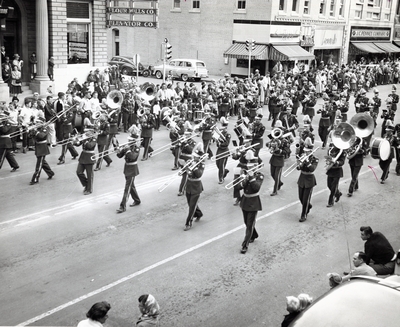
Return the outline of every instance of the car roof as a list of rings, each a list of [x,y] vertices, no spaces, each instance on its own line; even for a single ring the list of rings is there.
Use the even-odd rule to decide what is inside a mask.
[[[193,61],[200,62],[204,63],[205,62],[197,59],[172,59],[169,61]]]
[[[332,289],[319,298],[308,308],[297,316],[289,327],[340,327],[344,326],[359,327],[372,326],[381,327],[395,327],[399,326],[400,316],[400,276],[384,279],[373,277],[359,276]]]

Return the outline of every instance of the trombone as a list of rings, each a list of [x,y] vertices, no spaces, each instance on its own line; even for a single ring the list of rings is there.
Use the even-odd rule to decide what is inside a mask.
[[[157,149],[153,151],[151,156],[153,157],[161,153],[178,144],[178,143],[185,142],[197,136],[198,135],[194,134],[189,137],[187,137],[183,136],[176,140]]]
[[[250,169],[246,170],[244,170],[244,173],[226,185],[225,184],[225,188],[229,190],[243,182],[243,181],[249,177],[248,172],[254,172],[254,173],[262,169],[264,165],[263,163],[262,163]]]
[[[141,138],[139,139],[135,139],[119,145],[112,150],[105,150],[96,154],[92,156],[91,157],[92,160],[96,161],[110,154],[112,154],[121,150],[125,147],[129,147],[136,143],[137,142],[142,143],[140,142],[144,139]]]
[[[51,148],[53,148],[57,146],[58,145],[66,145],[69,143],[75,143],[83,141],[92,137],[97,137],[97,132],[93,131],[94,130],[90,130],[84,133],[72,136],[70,138],[63,140],[59,141],[56,143],[51,145]]]
[[[285,170],[282,175],[283,177],[287,177],[290,174],[309,158],[315,151],[319,149],[319,147],[314,148],[309,154],[303,154],[301,157],[297,159],[297,161]]]
[[[243,145],[239,146],[232,150],[228,150],[212,157],[211,159],[213,162],[230,156],[232,154],[236,153],[245,152],[259,145],[259,143],[256,143],[246,147]]]
[[[182,176],[189,167],[193,164],[194,160],[195,159],[191,159],[186,162],[186,163],[176,174],[172,175],[172,177],[162,185],[158,188],[158,192],[162,192],[178,177]]]

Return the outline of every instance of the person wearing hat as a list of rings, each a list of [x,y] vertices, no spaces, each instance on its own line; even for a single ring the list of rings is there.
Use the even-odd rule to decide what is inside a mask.
[[[87,313],[86,315],[87,319],[80,321],[77,326],[80,327],[102,327],[108,317],[107,313],[111,309],[111,305],[108,302],[104,301],[102,302],[98,302],[93,305]]]
[[[12,169],[11,172],[15,172],[19,167],[14,155],[13,150],[13,146],[10,134],[13,130],[12,122],[11,124],[10,120],[10,116],[5,113],[0,113],[0,170],[6,158]]]
[[[185,224],[184,231],[188,231],[192,226],[193,219],[196,218],[196,221],[199,221],[203,214],[198,205],[199,198],[203,190],[203,186],[201,180],[202,174],[203,176],[205,166],[204,161],[206,157],[203,146],[202,142],[199,142],[194,148],[192,154],[193,164],[186,168],[185,169],[188,175],[186,187],[186,197],[189,208],[188,216],[187,216]]]
[[[397,145],[397,137],[394,136],[394,126],[392,121],[388,119],[385,125],[385,130],[384,139],[385,139],[389,142],[390,146],[390,153],[389,157],[385,160],[379,159],[379,165],[382,170],[381,180],[380,184],[384,184],[389,174],[390,165],[395,155],[395,150],[394,146]]]
[[[321,115],[318,126],[318,134],[321,140],[322,144],[322,148],[323,150],[326,146],[327,142],[329,133],[329,129],[331,128],[331,116],[334,115],[334,111],[332,109],[332,105],[329,100],[330,100],[328,96],[326,98],[322,98],[324,99],[324,103],[321,109],[319,109],[316,113]]]
[[[388,95],[388,97],[391,97],[392,101],[391,111],[392,110],[396,112],[397,108],[397,104],[399,103],[399,95],[397,93],[397,87],[394,85],[392,85],[392,89],[391,94]]]
[[[23,60],[21,60],[19,55],[18,54],[14,54],[13,58],[14,58],[12,62],[12,66],[14,67],[16,66],[19,72],[22,72],[22,68],[24,63]]]
[[[331,273],[327,274],[327,275],[330,287],[333,288],[341,284],[342,282],[342,278],[339,274],[335,273]]]
[[[243,143],[237,146],[236,141],[232,141],[235,147],[235,151],[232,154],[232,160],[238,160],[238,163],[234,170],[233,180],[236,180],[241,175],[243,171],[246,167],[247,162],[246,155],[247,152],[250,151],[254,154],[254,150],[251,146],[252,138],[251,134],[242,135]],[[236,206],[240,204],[241,198],[241,191],[239,185],[233,186],[233,197],[235,200],[233,204]]]
[[[362,138],[358,137],[356,141],[348,151],[352,150],[354,152],[348,152],[347,157],[351,172],[351,180],[348,191],[347,196],[350,197],[352,196],[354,191],[358,190],[359,186],[358,179],[359,173],[363,165],[363,161],[364,157],[368,152],[368,146],[369,142],[366,141],[366,138]],[[361,146],[360,144],[361,141]]]
[[[251,127],[252,133],[252,144],[255,151],[255,156],[258,157],[260,151],[264,146],[263,136],[265,131],[265,127],[262,123],[263,114],[257,114],[252,125],[252,129]]]
[[[298,162],[297,169],[300,170],[300,175],[297,182],[298,186],[298,194],[300,202],[302,206],[301,216],[299,221],[304,222],[307,218],[307,216],[310,211],[312,207],[311,202],[310,204],[313,189],[316,184],[317,186],[316,179],[314,173],[319,163],[319,159],[313,155],[313,150],[314,146],[311,138],[307,137],[304,142],[303,153],[299,153],[299,157]]]
[[[368,106],[369,99],[368,98],[366,95],[366,90],[363,88],[362,88],[359,93],[356,97],[354,102],[356,110],[356,113],[360,113],[364,112],[369,111]]]
[[[192,158],[192,152],[196,145],[196,141],[194,141],[192,133],[192,130],[186,130],[184,133],[184,137],[182,141],[180,146],[180,150],[178,162],[179,168],[182,169]],[[178,175],[181,175],[181,181],[179,186],[178,195],[179,196],[183,196],[185,193],[188,175],[186,170],[181,170]]]
[[[384,138],[386,131],[386,126],[388,121],[393,122],[395,117],[395,112],[392,108],[392,97],[389,97],[388,95],[388,97],[385,102],[386,102],[386,109],[383,109],[381,116],[382,120],[383,119],[382,123],[381,132],[381,137]]]
[[[335,202],[339,202],[340,198],[342,194],[339,189],[339,182],[343,175],[343,166],[345,161],[346,155],[344,151],[338,148],[332,143],[330,143],[328,151],[328,157],[329,163],[326,168],[327,180],[327,185],[330,191],[327,207],[332,207],[334,204],[334,199],[335,197]]]
[[[110,124],[109,124],[107,116],[105,114],[101,114],[99,118],[99,123],[95,127],[97,134],[97,146],[98,152],[99,154],[103,154],[107,152],[107,145],[109,145]],[[112,164],[112,159],[110,158],[108,154],[104,155],[101,155],[99,159],[98,159],[96,163],[96,167],[93,171],[99,171],[101,168],[103,159],[107,162],[106,167],[110,167],[111,162]]]
[[[135,177],[139,175],[139,171],[137,163],[139,157],[140,151],[140,141],[139,137],[140,133],[140,129],[133,125],[130,129],[130,135],[128,138],[128,144],[123,147],[118,147],[117,157],[125,159],[124,171],[123,172],[125,176],[125,186],[122,200],[121,201],[119,209],[117,209],[117,213],[122,213],[126,211],[126,204],[130,194],[134,202],[129,206],[133,207],[139,205],[140,205],[141,201],[137,192],[135,185]]]
[[[45,159],[46,155],[50,154],[49,147],[47,143],[47,139],[48,131],[47,126],[44,125],[45,121],[44,116],[40,116],[36,125],[36,128],[30,131],[31,136],[35,139],[35,154],[37,158],[36,167],[30,183],[32,185],[39,183],[39,180],[42,169],[45,171],[48,176],[49,181],[55,174],[50,167]]]
[[[153,132],[154,127],[156,126],[155,119],[154,115],[151,112],[150,106],[145,106],[144,109],[144,113],[142,117],[140,117],[140,122],[142,130],[141,131],[141,136],[143,139],[143,147],[144,149],[143,156],[142,161],[146,161],[153,151],[153,148],[151,147],[151,143]]]
[[[180,147],[180,141],[183,139],[184,131],[183,121],[181,119],[168,116],[171,122],[167,124],[169,129],[169,136],[171,145],[170,149],[174,157],[174,165],[172,169],[173,170],[177,170],[179,169],[179,165],[178,163],[179,159]]]
[[[374,97],[372,98],[373,106],[373,110],[376,114],[377,117],[379,114],[380,109],[382,102],[381,98],[379,96],[379,90],[375,88],[374,91]]]
[[[199,132],[202,132],[202,136],[201,136],[204,148],[204,150],[208,155],[209,160],[213,155],[213,153],[210,147],[210,144],[212,139],[214,122],[213,121],[213,117],[210,115],[208,115],[203,122],[204,123],[200,123],[200,125],[198,129]]]
[[[281,110],[283,103],[275,90],[272,90],[270,95],[269,104],[269,116],[268,120],[270,120],[272,119],[271,127],[274,128],[275,126],[276,121]]]
[[[247,251],[250,243],[252,243],[259,236],[255,228],[257,213],[262,210],[262,206],[259,194],[264,178],[263,172],[262,174],[259,168],[260,166],[258,158],[255,156],[253,151],[247,151],[245,157],[247,162],[244,171],[240,177],[241,181],[239,184],[239,190],[243,190],[243,195],[240,202],[240,206],[242,211],[244,221],[246,228],[245,235],[240,252],[244,255]]]
[[[230,142],[231,138],[231,134],[227,130],[228,125],[228,121],[225,117],[221,117],[220,120],[221,126],[220,131],[220,135],[216,141],[217,148],[216,155],[217,160],[216,161],[216,165],[218,169],[219,184],[222,184],[229,171],[226,167],[229,155],[229,147]],[[228,155],[224,156],[223,154],[228,154]]]

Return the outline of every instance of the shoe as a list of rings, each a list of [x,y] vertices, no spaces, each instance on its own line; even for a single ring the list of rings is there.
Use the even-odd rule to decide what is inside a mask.
[[[276,196],[277,194],[277,192],[274,192],[269,195],[271,196]]]
[[[185,225],[184,231],[188,231],[191,227],[191,225]]]
[[[141,202],[134,202],[129,206],[132,207],[140,205]]]
[[[384,184],[385,183],[384,180],[380,180],[382,181],[379,183]]]
[[[304,216],[302,216],[299,220],[299,222],[303,222],[306,221],[306,217]]]
[[[170,170],[174,170],[172,171],[177,170],[180,168],[176,167],[174,167]]]
[[[72,159],[72,160],[76,160],[77,156],[73,156]]]
[[[200,221],[200,220],[203,215],[202,213],[200,216],[197,216],[195,221],[197,222]]]
[[[148,157],[151,158],[153,154],[153,152],[149,152]]]
[[[13,167],[11,171],[9,172],[14,172],[18,170],[20,168],[18,167]]]
[[[224,179],[220,179],[222,180],[219,180],[218,184],[222,184],[224,181]]]
[[[327,207],[333,207],[333,203],[328,203]]]
[[[348,193],[347,195],[348,197],[352,197],[353,194],[352,193]]]
[[[142,158],[141,161],[146,161],[148,159],[146,158]]]
[[[58,165],[65,164],[65,161],[64,160],[60,160],[57,164]]]
[[[47,179],[50,180],[52,179],[55,174],[53,173],[54,174],[49,175]]]
[[[126,208],[121,208],[121,207],[115,211],[118,213],[122,213],[126,211]]]
[[[97,167],[93,170],[95,171],[99,171],[100,169],[101,168]]]
[[[280,182],[278,188],[279,191],[281,188],[284,184],[285,183]]]
[[[307,212],[308,215],[310,211],[312,209],[312,205],[310,204],[309,204]]]
[[[249,243],[253,243],[255,240],[256,238],[257,240],[258,236],[254,238],[251,238],[249,242]]]
[[[237,206],[240,204],[241,200],[240,198],[237,198],[234,203],[234,204],[232,205]]]
[[[247,252],[248,248],[246,247],[242,247],[241,251],[239,251],[243,254],[245,254]]]
[[[224,174],[224,178],[228,175],[229,171],[230,170],[226,169]]]
[[[183,192],[179,192],[178,195],[179,196],[183,196],[185,194]]]
[[[29,183],[29,185],[33,185],[38,183],[38,181],[32,181]]]
[[[82,193],[85,195],[88,195],[92,193],[91,191],[86,190]]]
[[[340,191],[339,193],[335,198],[335,202],[339,202],[340,198],[342,195],[342,194]]]
[[[106,167],[110,167],[110,166],[112,162],[111,160],[110,162],[106,164]]]

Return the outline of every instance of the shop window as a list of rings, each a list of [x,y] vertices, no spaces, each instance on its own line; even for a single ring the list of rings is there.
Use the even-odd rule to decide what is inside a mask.
[[[292,12],[298,12],[298,7],[299,1],[297,0],[293,0],[292,5]]]
[[[303,13],[307,15],[310,13],[309,10],[310,1],[309,0],[305,0],[304,3]]]
[[[236,67],[241,68],[248,68],[249,63],[248,60],[249,59],[237,59],[236,62]]]
[[[68,64],[90,64],[91,42],[91,7],[89,1],[67,1],[66,5],[67,9],[67,38],[68,60]]]
[[[242,1],[241,0],[237,1],[237,9],[240,10],[245,10],[246,8],[246,1]]]

